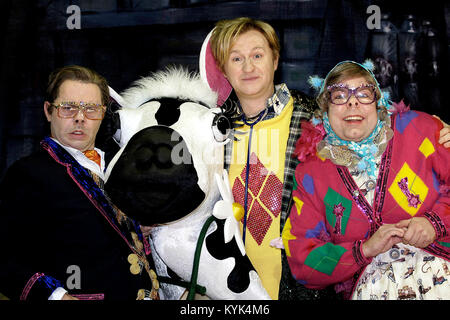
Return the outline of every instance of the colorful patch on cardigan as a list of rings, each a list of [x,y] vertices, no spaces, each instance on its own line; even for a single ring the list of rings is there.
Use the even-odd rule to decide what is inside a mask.
[[[293,189],[291,190],[296,190],[298,187],[297,179],[296,178],[295,173],[293,176]]]
[[[302,181],[303,188],[304,188],[306,192],[312,195],[314,195],[314,181],[312,177],[310,176],[311,175],[305,174]]]
[[[350,216],[352,205],[352,201],[346,198],[331,188],[329,187],[327,192],[323,200],[325,205],[327,222],[333,227],[336,234],[343,235],[345,234],[348,221]]]
[[[438,192],[440,192],[440,182],[438,177],[437,174],[433,168],[432,167],[432,171],[433,185],[434,189]]]
[[[331,242],[328,242],[322,246],[316,248],[309,253],[305,261],[305,265],[330,276],[333,272],[343,254],[347,251],[344,247],[337,245],[332,244]]]
[[[446,247],[450,248],[450,243],[448,242],[437,241],[439,244],[445,247]]]
[[[413,119],[417,117],[419,115],[415,112],[411,111],[408,112],[400,113],[397,115],[396,122],[396,127],[397,131],[398,131],[403,134],[403,133],[405,129]]]
[[[330,241],[330,237],[326,229],[325,223],[323,221],[319,221],[316,226],[312,229],[308,229],[305,234],[305,238],[310,239],[310,238],[314,238],[318,239],[322,241]]]
[[[422,180],[409,166],[406,162],[405,162],[393,181],[388,190],[394,199],[402,209],[412,216],[416,214],[425,200],[428,193],[429,188]]]
[[[293,199],[297,213],[297,215],[300,215],[304,204],[304,202],[297,197],[295,196],[294,195]]]
[[[425,157],[426,158],[435,152],[435,149],[431,141],[427,138],[425,138],[422,142],[420,146],[419,145],[419,150]]]
[[[285,250],[287,257],[291,257],[289,245],[289,241],[291,240],[295,240],[297,238],[291,233],[292,225],[289,217],[286,221],[285,225],[282,232],[282,238]]]

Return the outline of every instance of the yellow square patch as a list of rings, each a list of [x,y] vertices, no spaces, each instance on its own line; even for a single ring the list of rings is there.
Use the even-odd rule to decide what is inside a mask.
[[[296,208],[298,216],[299,214],[300,216],[301,212],[304,202],[297,197],[295,195],[293,198]]]
[[[426,159],[429,155],[430,155],[435,152],[435,149],[433,145],[429,139],[427,138],[425,138],[421,144],[419,148],[419,152],[420,150],[424,155]]]
[[[290,231],[292,227],[289,217],[286,221],[285,225],[282,232],[282,239],[286,254],[289,257],[291,257],[289,246],[289,241],[292,240],[296,239],[297,238],[293,235],[292,235]]]
[[[394,199],[402,209],[412,216],[414,216],[420,208],[422,204],[425,200],[429,189],[426,185],[420,178],[409,166],[406,162],[405,162],[392,183],[388,190]],[[419,196],[420,203],[416,207],[412,206],[408,200],[407,193],[409,193],[415,196]],[[402,190],[399,185],[400,180],[405,179],[403,178],[407,178],[408,190]]]

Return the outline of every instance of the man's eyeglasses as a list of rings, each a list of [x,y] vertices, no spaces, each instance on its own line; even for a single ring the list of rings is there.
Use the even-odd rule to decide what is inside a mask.
[[[331,103],[338,105],[342,105],[347,103],[353,94],[359,102],[363,104],[369,104],[373,103],[376,99],[375,89],[374,85],[370,84],[366,84],[356,88],[351,89],[347,86],[343,84],[336,84],[327,87]]]
[[[51,106],[57,109],[57,113],[60,118],[72,118],[76,116],[81,110],[87,119],[94,120],[102,120],[104,116],[106,110],[106,106],[98,104],[79,102],[80,103],[74,102],[62,102],[58,104],[51,104]]]

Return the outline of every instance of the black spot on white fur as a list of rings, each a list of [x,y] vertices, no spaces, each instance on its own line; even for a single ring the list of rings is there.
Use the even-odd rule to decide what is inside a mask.
[[[208,252],[216,259],[221,260],[232,257],[235,258],[235,263],[234,267],[227,278],[227,284],[229,289],[236,293],[242,293],[250,286],[250,277],[249,272],[254,269],[250,261],[246,255],[242,256],[234,238],[228,243],[224,243],[224,224],[225,220],[220,220],[216,219],[217,229],[206,237],[205,241]]]

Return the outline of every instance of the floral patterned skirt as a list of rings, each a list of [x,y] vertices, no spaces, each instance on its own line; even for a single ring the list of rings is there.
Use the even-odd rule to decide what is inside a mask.
[[[363,300],[425,300],[450,299],[450,262],[426,252],[424,250],[400,243],[396,245],[388,251],[377,256],[372,261],[366,268],[360,277],[352,295],[352,299]]]

